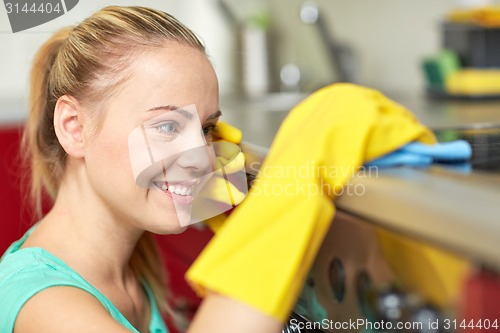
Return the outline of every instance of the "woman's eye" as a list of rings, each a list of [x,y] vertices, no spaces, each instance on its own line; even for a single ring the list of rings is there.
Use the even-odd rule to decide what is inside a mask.
[[[162,134],[166,135],[170,135],[178,133],[178,129],[179,125],[178,123],[173,121],[168,121],[170,122],[167,122],[157,126],[156,129]]]
[[[217,126],[215,124],[211,124],[204,127],[203,128],[203,135],[206,137],[211,137],[216,130],[217,130]]]

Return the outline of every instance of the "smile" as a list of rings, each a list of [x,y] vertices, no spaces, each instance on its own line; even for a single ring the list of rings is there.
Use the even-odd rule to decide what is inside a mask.
[[[195,191],[196,186],[200,183],[199,179],[191,181],[178,182],[158,181],[154,181],[153,184],[163,192],[168,195],[178,199],[182,198],[191,199],[192,201],[192,195]],[[183,202],[186,200],[182,200]]]
[[[189,185],[178,184],[174,185],[170,184],[167,182],[155,182],[154,184],[162,190],[165,191],[179,195],[184,196],[188,196],[192,194],[193,192],[194,185],[189,186]]]

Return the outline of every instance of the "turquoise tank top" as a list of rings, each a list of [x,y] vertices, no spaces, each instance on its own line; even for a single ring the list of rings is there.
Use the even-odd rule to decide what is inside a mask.
[[[98,299],[114,319],[132,332],[139,333],[109,300],[98,290],[89,283],[60,259],[41,248],[20,248],[34,228],[33,226],[24,236],[9,247],[0,260],[0,332],[5,333],[13,332],[15,322],[19,312],[24,304],[37,293],[47,288],[55,286],[70,286],[79,288],[88,292]],[[151,308],[151,318],[149,328],[150,333],[168,333],[167,329],[159,311],[150,288],[145,282],[144,287],[147,293]]]

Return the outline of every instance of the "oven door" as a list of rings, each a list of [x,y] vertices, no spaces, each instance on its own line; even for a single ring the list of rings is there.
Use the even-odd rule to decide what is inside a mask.
[[[341,196],[334,201],[337,211],[288,322],[281,332],[357,332],[367,330],[376,330],[396,332],[441,332],[479,330],[485,327],[497,332],[500,327],[500,257],[498,251],[500,204],[500,173],[484,161],[498,161],[496,153],[485,160],[481,154],[483,145],[471,144],[478,160],[472,160],[473,170],[455,170],[442,166],[434,166],[424,169],[397,168],[380,171],[375,177],[355,175],[350,181],[351,186],[362,186],[364,191],[362,196]],[[244,146],[247,163],[263,162],[266,151]],[[476,164],[481,164],[481,171],[475,168]],[[497,150],[497,144],[487,144]]]
[[[438,322],[439,328],[436,332],[451,325],[458,315],[460,298],[465,277],[472,270],[471,265],[466,259],[427,243],[389,230],[351,214],[337,211],[331,227],[319,252],[289,321],[282,332],[357,332],[365,330],[379,330],[397,332],[417,332],[432,331],[431,326]]]

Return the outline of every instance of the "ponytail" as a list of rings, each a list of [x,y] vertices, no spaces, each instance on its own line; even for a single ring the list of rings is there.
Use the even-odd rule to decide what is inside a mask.
[[[55,133],[53,124],[55,103],[57,99],[51,91],[50,72],[59,51],[72,28],[65,28],[56,32],[48,41],[44,43],[35,56],[30,75],[30,87],[29,112],[22,139],[22,155],[26,164],[30,165],[31,183],[30,194],[37,218],[42,218],[42,203],[45,191],[49,196],[51,200],[55,200],[58,186],[64,169],[65,153],[58,141]]]

